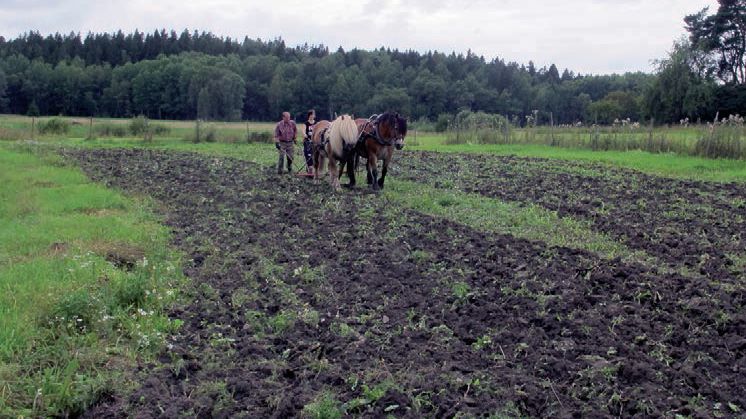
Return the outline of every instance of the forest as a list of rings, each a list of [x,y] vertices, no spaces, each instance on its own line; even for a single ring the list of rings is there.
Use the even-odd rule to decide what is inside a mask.
[[[686,118],[694,123],[746,109],[746,87],[743,72],[744,52],[737,42],[744,39],[744,1],[723,1],[714,15],[706,9],[683,19],[690,37],[675,40],[668,56],[655,61],[656,72],[584,76],[553,65],[537,68],[531,60],[526,65],[497,58],[488,60],[469,51],[461,53],[403,51],[384,48],[373,50],[332,50],[322,45],[287,46],[283,40],[235,39],[198,31],[157,30],[151,33],[79,33],[43,35],[32,30],[13,39],[0,38],[0,112],[12,114],[126,117],[141,115],[156,119],[273,120],[285,109],[298,117],[312,107],[323,117],[342,112],[365,115],[391,109],[399,111],[414,120],[433,120],[465,110],[500,114],[521,124],[537,109],[541,124],[611,123],[614,119],[674,124]]]

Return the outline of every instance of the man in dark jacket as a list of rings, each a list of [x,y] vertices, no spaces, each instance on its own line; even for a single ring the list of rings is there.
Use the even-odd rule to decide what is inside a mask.
[[[292,173],[292,164],[294,153],[294,146],[297,136],[297,128],[295,122],[291,120],[289,112],[283,112],[281,121],[277,123],[274,132],[274,139],[276,147],[279,152],[278,164],[277,169],[278,174],[282,173],[284,156],[287,160],[287,171]]]

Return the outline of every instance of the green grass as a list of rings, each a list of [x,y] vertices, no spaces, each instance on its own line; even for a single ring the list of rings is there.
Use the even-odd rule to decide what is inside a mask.
[[[319,395],[310,403],[305,406],[302,412],[302,417],[312,419],[336,419],[340,418],[345,414],[340,402],[331,394],[327,392]]]
[[[550,245],[583,249],[609,257],[633,258],[637,260],[647,260],[649,256],[632,251],[622,244],[603,234],[594,231],[588,222],[567,217],[560,217],[554,212],[535,205],[521,205],[479,195],[435,188],[413,182],[393,178],[386,183],[385,196],[399,205],[431,215],[444,218],[467,225],[480,231],[501,233],[531,240],[543,241]]]
[[[641,151],[596,151],[581,149],[554,147],[546,145],[520,144],[501,145],[497,144],[469,144],[447,145],[443,143],[445,136],[432,134],[425,136],[419,136],[416,145],[407,148],[413,150],[432,151],[450,153],[486,153],[500,155],[513,155],[521,157],[532,157],[552,159],[590,161],[637,170],[646,173],[669,177],[721,182],[746,182],[746,161],[739,160],[715,159],[678,155],[670,153],[658,154]]]
[[[147,202],[135,201],[91,182],[78,170],[65,167],[55,158],[35,156],[0,145],[0,298],[0,417],[46,416],[74,414],[96,399],[99,393],[123,386],[122,372],[130,368],[137,357],[148,356],[163,345],[165,335],[179,326],[166,317],[165,309],[176,297],[175,290],[183,280],[180,274],[178,257],[167,249],[168,231],[151,215]]]
[[[228,142],[234,142],[245,141],[248,132],[271,132],[274,124],[270,122],[204,122],[202,127],[213,126],[221,140]],[[90,119],[82,117],[40,117],[35,119],[36,126],[34,136],[35,140],[56,141],[61,137],[57,135],[39,135],[38,124],[54,118],[60,119],[71,123],[69,133],[64,135],[65,139],[71,139],[82,140],[88,138]],[[0,139],[2,139],[3,130],[12,135],[12,139],[31,139],[32,118],[18,115],[0,115]],[[171,131],[162,138],[181,141],[193,134],[195,129],[195,121],[154,120],[150,120],[151,123],[167,127]],[[97,127],[107,125],[128,127],[133,119],[93,118],[93,131],[94,137],[99,137],[96,131]],[[106,139],[116,141],[117,137],[102,137]],[[20,134],[22,138],[15,137]],[[137,139],[142,141],[142,137]]]

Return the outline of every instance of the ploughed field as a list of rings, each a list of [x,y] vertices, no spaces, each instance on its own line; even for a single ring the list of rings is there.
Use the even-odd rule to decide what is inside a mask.
[[[331,415],[416,417],[425,416],[584,416],[739,415],[746,409],[746,296],[743,272],[746,192],[737,186],[669,180],[597,165],[534,159],[417,153],[403,153],[391,175],[446,188],[457,188],[504,200],[538,204],[567,216],[590,219],[594,228],[651,257],[640,263],[606,258],[591,253],[482,231],[399,207],[364,188],[332,195],[329,185],[275,174],[268,168],[238,160],[183,153],[134,150],[67,150],[61,152],[81,166],[91,178],[136,194],[150,195],[158,202],[173,233],[174,245],[186,255],[185,272],[193,281],[190,300],[171,314],[185,322],[157,363],[140,367],[141,387],[128,398],[110,397],[88,412],[88,416],[176,417],[180,415],[266,417]]]
[[[393,175],[439,187],[455,188],[503,200],[537,204],[565,216],[591,220],[595,229],[623,242],[629,248],[642,251],[672,269],[682,269],[717,279],[729,278],[742,272],[743,266],[738,266],[746,250],[746,188],[741,184],[726,184],[662,178],[627,169],[613,168],[599,164],[542,159],[424,152],[413,152],[405,159],[398,159],[399,168]]]

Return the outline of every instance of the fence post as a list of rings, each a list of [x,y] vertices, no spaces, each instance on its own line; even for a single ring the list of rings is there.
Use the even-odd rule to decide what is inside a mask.
[[[557,145],[555,141],[554,132],[553,116],[553,112],[550,112],[550,134],[552,147]]]
[[[92,128],[93,121],[93,117],[91,116],[89,120],[89,127],[88,140],[93,139]]]
[[[31,134],[31,140],[34,140],[35,138],[35,117],[32,117]]]
[[[647,150],[648,151],[652,153],[653,145],[653,138],[654,122],[654,118],[651,118],[649,129],[648,141],[648,145]]]

